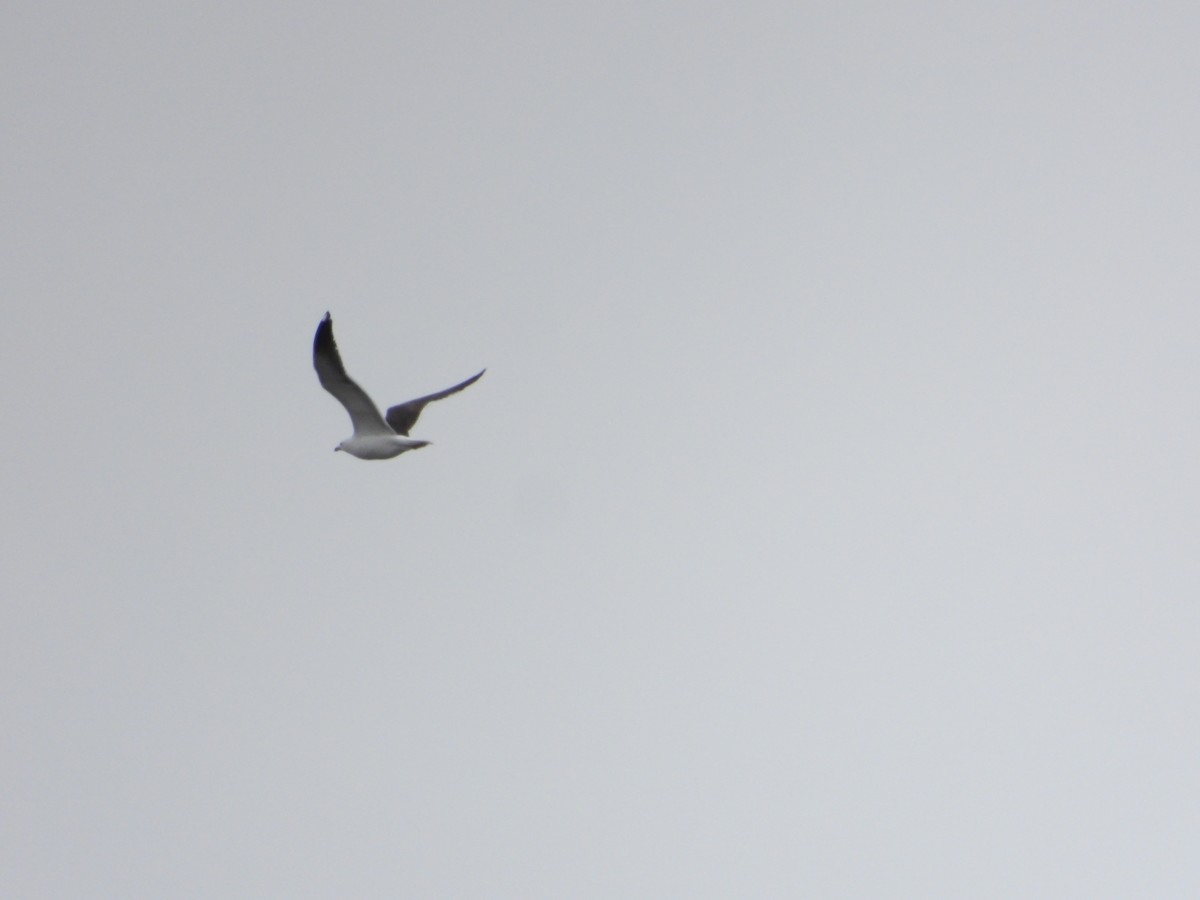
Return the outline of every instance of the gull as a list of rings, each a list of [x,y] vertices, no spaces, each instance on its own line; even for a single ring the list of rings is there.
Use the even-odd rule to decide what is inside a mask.
[[[477,381],[486,369],[452,387],[390,407],[384,417],[366,392],[348,376],[334,338],[331,315],[327,312],[316,331],[313,347],[313,363],[321,385],[343,405],[350,416],[354,431],[351,437],[341,442],[335,449],[365,460],[390,459],[410,450],[428,446],[429,441],[413,439],[407,436],[426,405],[460,391]]]

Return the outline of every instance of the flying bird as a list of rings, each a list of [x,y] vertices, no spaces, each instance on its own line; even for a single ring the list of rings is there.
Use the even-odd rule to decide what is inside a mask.
[[[327,312],[316,331],[313,347],[313,363],[321,385],[343,405],[350,416],[354,431],[351,437],[341,442],[335,449],[365,460],[389,459],[411,450],[426,446],[431,442],[409,438],[409,432],[427,404],[463,390],[481,378],[486,369],[452,387],[390,407],[384,417],[365,391],[347,375],[334,338],[331,315]]]

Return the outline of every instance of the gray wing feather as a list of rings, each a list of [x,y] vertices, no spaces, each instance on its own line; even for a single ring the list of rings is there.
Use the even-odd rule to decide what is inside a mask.
[[[367,393],[349,377],[342,362],[333,334],[331,315],[327,313],[319,325],[314,338],[313,353],[313,364],[322,387],[335,397],[346,409],[351,419],[355,435],[395,434]]]
[[[419,417],[425,406],[429,403],[447,397],[464,389],[479,380],[487,369],[449,388],[400,404],[391,407],[387,410],[386,417],[387,424],[398,434],[407,436]]]

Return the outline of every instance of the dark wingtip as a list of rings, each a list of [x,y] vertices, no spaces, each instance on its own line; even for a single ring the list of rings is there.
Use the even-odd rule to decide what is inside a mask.
[[[314,362],[318,355],[325,355],[331,358],[340,368],[340,360],[332,332],[332,322],[330,314],[327,312],[319,324],[314,336],[313,348]]]

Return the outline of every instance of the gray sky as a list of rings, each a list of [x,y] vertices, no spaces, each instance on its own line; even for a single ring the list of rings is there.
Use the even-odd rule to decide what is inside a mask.
[[[264,3],[9,2],[0,17],[3,179],[0,270],[8,311],[3,367],[4,463],[0,896],[16,898],[642,897],[1189,898],[1200,895],[1200,654],[1197,230],[1200,223],[1200,15],[1190,3]],[[372,464],[330,452],[350,426],[310,369],[311,333],[329,308],[350,371],[380,403],[394,403],[489,369],[478,385],[427,410],[414,433],[433,447]]]

